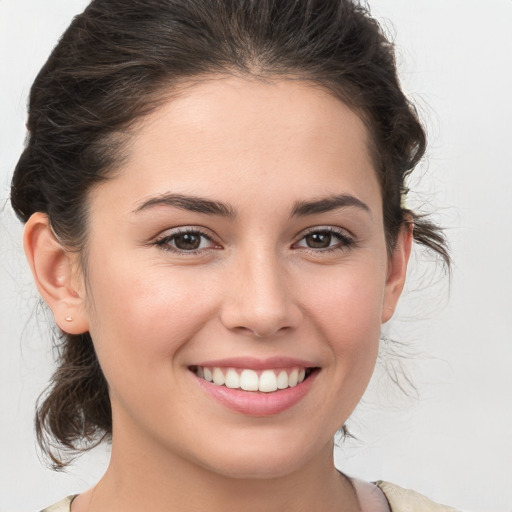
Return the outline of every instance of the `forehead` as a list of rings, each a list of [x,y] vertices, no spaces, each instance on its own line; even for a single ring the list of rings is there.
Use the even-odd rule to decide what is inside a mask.
[[[321,139],[326,144],[338,145],[340,135],[346,140],[367,141],[367,130],[361,118],[328,90],[310,81],[288,78],[271,80],[251,79],[229,76],[207,77],[186,86],[180,86],[172,98],[140,123],[136,134],[144,136],[144,130],[154,141],[159,125],[165,124],[173,132],[168,134],[185,138],[192,144],[200,138],[213,144],[208,148],[222,150],[229,142],[240,144],[245,148],[254,148],[253,142],[266,142],[265,147],[272,147],[283,142],[283,138],[289,137],[292,144],[294,138],[307,139],[314,143]],[[275,131],[279,131],[279,140],[275,136]],[[231,135],[229,141],[224,138],[227,134]],[[140,140],[141,145],[147,142]]]
[[[221,193],[226,200],[235,202],[254,195],[266,183],[265,196],[275,195],[280,200],[283,190],[301,200],[306,188],[310,194],[324,195],[341,192],[359,196],[375,192],[377,183],[368,146],[368,134],[364,123],[358,115],[328,91],[309,82],[291,79],[266,81],[225,76],[204,79],[184,88],[136,125],[119,176],[109,182],[120,189],[124,186],[139,197],[171,191],[178,193],[197,193],[205,197]],[[343,190],[333,191],[339,185]]]

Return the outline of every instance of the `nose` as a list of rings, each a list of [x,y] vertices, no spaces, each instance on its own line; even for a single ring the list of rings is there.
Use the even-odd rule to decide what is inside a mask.
[[[246,335],[258,337],[270,337],[296,328],[300,325],[303,315],[299,306],[295,299],[293,281],[279,262],[276,256],[265,254],[252,254],[251,256],[241,257],[239,262],[226,280],[225,287],[226,292],[221,309],[221,320],[224,326],[230,330]]]

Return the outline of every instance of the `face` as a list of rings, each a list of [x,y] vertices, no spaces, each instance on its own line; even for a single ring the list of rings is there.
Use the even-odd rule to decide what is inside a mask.
[[[345,422],[365,390],[376,360],[381,323],[388,319],[400,292],[405,271],[403,235],[399,239],[395,256],[388,256],[383,226],[381,193],[369,153],[365,125],[354,112],[323,90],[299,81],[259,82],[230,77],[201,82],[158,109],[138,127],[125,164],[113,178],[91,191],[86,281],[82,286],[86,304],[84,315],[111,392],[113,415],[113,454],[122,443],[131,450],[154,451],[220,474],[258,477],[282,475],[307,465],[330,451],[332,435]]]

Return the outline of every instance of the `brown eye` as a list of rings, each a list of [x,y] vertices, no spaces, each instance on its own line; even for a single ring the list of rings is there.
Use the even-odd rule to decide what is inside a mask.
[[[353,247],[355,243],[351,237],[336,228],[327,228],[323,229],[319,229],[308,232],[297,242],[292,246],[299,249],[302,248],[306,249],[317,250],[317,252],[326,252],[334,250],[344,250]]]
[[[155,244],[165,250],[166,250],[178,253],[194,253],[200,251],[209,249],[220,248],[217,244],[215,244],[209,236],[199,231],[191,230],[184,230],[163,237],[156,241]]]
[[[182,234],[176,235],[173,237],[174,245],[177,249],[185,251],[197,250],[201,246],[201,241],[202,235],[195,233],[184,233]]]
[[[321,249],[330,247],[333,238],[332,233],[328,232],[316,232],[308,234],[304,238],[305,242],[308,247],[313,248]]]

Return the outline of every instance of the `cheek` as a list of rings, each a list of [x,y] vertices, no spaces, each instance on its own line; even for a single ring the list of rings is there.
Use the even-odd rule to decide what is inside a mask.
[[[380,332],[382,309],[385,285],[385,273],[382,268],[376,265],[365,265],[363,261],[335,271],[327,269],[302,283],[302,290],[297,296],[307,297],[307,303],[306,307],[310,312],[310,316],[316,319],[319,328],[323,328],[330,333],[330,337],[336,333],[346,339],[353,339],[355,343],[366,337],[364,332],[371,333]]]
[[[210,319],[215,308],[214,304],[215,294],[209,293],[199,293],[197,280],[163,267],[149,271],[144,275],[124,271],[121,267],[105,266],[90,277],[90,289],[95,290],[89,304],[90,330],[101,365],[108,381],[124,381],[132,379],[134,386],[141,375],[165,375],[167,379],[172,365],[179,365],[179,351]]]
[[[314,292],[310,292],[307,308],[316,328],[322,335],[335,361],[335,366],[340,374],[348,378],[360,376],[362,380],[368,379],[373,369],[378,350],[381,330],[381,320],[385,278],[385,272],[378,265],[366,265],[362,262],[334,273],[317,276]]]

